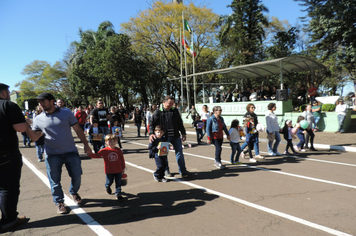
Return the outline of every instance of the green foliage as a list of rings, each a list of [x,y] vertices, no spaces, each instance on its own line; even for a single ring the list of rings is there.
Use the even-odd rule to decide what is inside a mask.
[[[330,111],[334,111],[336,106],[334,105],[336,104],[323,104],[321,108],[321,111],[327,112]]]

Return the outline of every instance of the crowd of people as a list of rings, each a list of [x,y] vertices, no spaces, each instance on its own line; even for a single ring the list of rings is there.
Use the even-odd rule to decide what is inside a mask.
[[[90,105],[85,109],[81,106],[73,110],[66,108],[64,101],[60,99],[56,101],[53,95],[49,93],[43,93],[36,97],[40,106],[36,108],[32,124],[30,119],[26,119],[19,107],[10,101],[8,85],[0,84],[0,120],[2,124],[0,135],[0,203],[2,216],[1,223],[2,230],[9,230],[25,222],[26,216],[18,216],[17,207],[19,193],[22,163],[16,131],[22,133],[25,147],[30,145],[31,141],[35,141],[37,156],[39,162],[45,161],[47,173],[49,179],[53,201],[59,214],[65,214],[70,212],[64,203],[64,194],[62,189],[61,180],[62,167],[65,165],[71,180],[69,191],[75,204],[82,205],[82,199],[79,193],[82,172],[81,161],[71,130],[73,128],[84,147],[85,154],[93,158],[104,158],[106,180],[104,185],[107,193],[112,194],[111,186],[115,181],[115,195],[118,201],[125,200],[121,193],[121,187],[124,183],[125,173],[125,162],[121,140],[123,134],[125,122],[129,115],[122,105],[105,108],[103,100],[98,99],[95,107]],[[263,159],[259,151],[259,137],[264,131],[268,139],[267,146],[269,156],[278,156],[282,155],[278,150],[282,135],[288,143],[283,154],[288,155],[296,155],[307,150],[317,151],[314,147],[314,140],[319,116],[314,113],[320,113],[320,106],[312,99],[312,105],[308,105],[305,110],[298,118],[295,124],[290,120],[286,120],[281,128],[275,113],[276,104],[272,102],[268,104],[268,111],[265,116],[266,127],[259,123],[254,104],[250,102],[246,107],[246,112],[243,120],[234,119],[230,124],[229,129],[222,116],[222,108],[218,105],[214,106],[210,112],[208,106],[204,105],[199,113],[192,105],[186,118],[190,115],[193,121],[192,125],[196,131],[198,145],[203,143],[203,137],[207,134],[207,144],[213,144],[215,148],[215,156],[214,167],[221,169],[227,168],[222,163],[221,155],[224,133],[229,141],[231,148],[230,161],[232,165],[241,164],[240,158],[245,158],[248,152],[250,162],[256,162],[256,158]],[[184,157],[182,144],[186,139],[186,132],[179,107],[172,96],[167,95],[163,101],[161,110],[156,105],[136,107],[132,113],[132,120],[137,128],[137,137],[141,137],[141,125],[145,126],[145,136],[149,135],[148,143],[149,157],[154,159],[157,168],[153,175],[153,179],[158,182],[167,182],[169,177],[174,177],[170,172],[167,156],[167,144],[174,149],[179,172],[182,178],[188,178],[192,175],[187,169]],[[338,132],[343,132],[343,124],[346,114],[346,109],[341,99],[336,109],[340,126]],[[256,94],[266,100],[273,100],[269,95]],[[299,143],[293,147],[292,139],[299,138]],[[234,96],[228,96],[224,101],[229,102]],[[242,136],[246,136],[244,143],[240,146]],[[93,147],[94,153],[89,146],[89,142]],[[255,148],[255,156],[251,155]],[[264,91],[264,86],[259,92]]]

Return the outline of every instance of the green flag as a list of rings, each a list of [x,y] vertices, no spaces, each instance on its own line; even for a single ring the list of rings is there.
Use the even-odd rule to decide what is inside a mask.
[[[191,29],[187,20],[184,19],[184,26],[185,30],[186,30],[190,33],[191,33]]]

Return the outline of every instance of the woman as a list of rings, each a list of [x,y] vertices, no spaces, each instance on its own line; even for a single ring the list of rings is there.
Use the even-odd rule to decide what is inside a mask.
[[[256,93],[255,89],[251,89],[251,94],[249,98],[250,101],[257,101],[257,91]]]
[[[137,137],[141,137],[140,132],[141,125],[143,118],[142,113],[139,109],[139,107],[136,107],[133,113],[133,120],[135,124],[137,127]]]
[[[213,109],[213,114],[207,121],[207,133],[208,139],[207,143],[209,144],[213,143],[215,147],[215,161],[214,165],[218,168],[220,169],[224,169],[225,167],[221,162],[221,155],[223,139],[223,131],[224,131],[226,135],[228,140],[230,140],[230,136],[225,124],[224,121],[223,117],[221,117],[222,110],[220,106],[215,106]]]
[[[150,110],[148,111],[147,111],[146,115],[147,127],[146,127],[148,131],[149,129],[149,122],[154,112],[157,108],[157,107],[155,104],[150,106]]]
[[[254,122],[257,126],[258,122],[258,118],[256,114],[255,112],[254,114],[255,108],[255,107],[253,103],[249,103],[246,107],[247,112],[245,113],[244,118],[248,117],[252,117],[254,120]],[[264,157],[259,154],[259,142],[258,137],[259,139],[259,134],[257,133],[254,144],[255,153],[255,157],[250,159],[250,162],[256,162],[255,158],[257,158],[259,158],[263,159]],[[241,153],[241,157],[244,158],[245,158],[245,154],[243,151],[243,150],[248,144],[246,141],[241,147],[242,152]]]
[[[279,144],[281,140],[279,131],[283,130],[279,127],[278,121],[278,117],[277,117],[274,112],[276,109],[276,104],[271,102],[268,106],[268,110],[269,110],[265,116],[266,120],[266,131],[268,135],[268,140],[269,140],[267,144],[268,151],[270,156],[276,156],[276,155],[280,156],[281,154],[277,151],[278,147]],[[275,141],[273,147],[272,146],[274,139]]]
[[[85,111],[87,113],[88,117],[93,109],[94,109],[92,105],[90,104],[89,104]]]
[[[314,137],[315,137],[314,133],[312,129],[312,124],[313,126],[315,119],[312,111],[312,107],[313,106],[309,105],[305,108],[307,109],[302,113],[302,115],[308,123],[308,127],[306,129],[307,135],[306,133],[305,149],[307,150],[309,149],[308,145],[309,141],[310,138],[310,150],[312,151],[316,151],[316,150],[313,145],[314,143]]]
[[[208,112],[208,107],[207,105],[203,105],[202,110],[202,112],[200,114],[201,119],[203,122],[204,123],[203,132],[202,138],[203,138],[206,132],[206,127],[207,121],[211,115],[209,111]]]

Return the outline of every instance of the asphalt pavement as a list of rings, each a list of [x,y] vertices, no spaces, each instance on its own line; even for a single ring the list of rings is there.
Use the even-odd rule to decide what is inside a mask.
[[[229,161],[231,149],[227,140],[223,144],[222,159],[227,168],[223,170],[214,167],[214,147],[210,145],[196,145],[195,130],[187,125],[188,137],[184,151],[186,166],[193,175],[188,179],[181,179],[173,150],[168,157],[171,171],[175,176],[166,183],[154,182],[152,174],[155,169],[154,160],[148,158],[148,137],[136,137],[136,128],[129,123],[126,128],[122,142],[127,167],[128,183],[123,189],[125,202],[118,202],[113,195],[108,195],[104,188],[105,178],[103,161],[99,159],[91,159],[84,154],[82,143],[74,136],[81,156],[83,172],[81,188],[79,192],[83,199],[83,206],[76,206],[70,198],[66,198],[66,204],[72,211],[66,215],[58,215],[52,199],[46,172],[45,163],[37,161],[35,148],[21,148],[24,162],[21,181],[21,191],[18,210],[21,215],[26,215],[29,221],[12,232],[3,233],[6,235],[132,235],[228,235],[249,235],[253,236],[278,235],[298,236],[303,235],[356,235],[356,201],[356,161],[354,152],[320,147],[318,152],[307,151],[299,156],[268,156],[265,142],[261,141],[260,150],[265,159],[258,159],[258,163],[250,163],[248,159],[242,159],[243,165],[230,165]],[[316,144],[332,145],[342,147],[353,147],[355,143],[354,134],[331,134],[316,133]],[[62,176],[62,184],[66,196],[70,196],[69,191],[70,179],[64,166]],[[284,150],[285,144],[281,143],[279,148],[280,152]],[[192,147],[188,148],[188,142]]]

